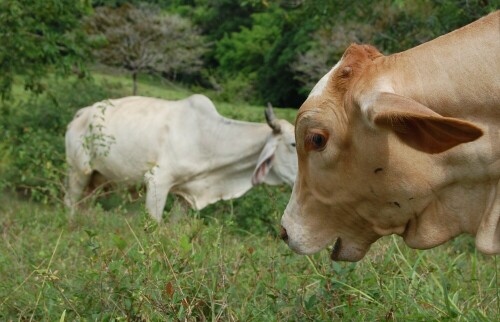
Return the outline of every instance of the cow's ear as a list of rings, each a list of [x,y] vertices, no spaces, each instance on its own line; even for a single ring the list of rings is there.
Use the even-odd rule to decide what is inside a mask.
[[[274,160],[274,155],[278,145],[278,141],[276,135],[272,134],[268,139],[258,159],[256,167],[252,176],[252,184],[257,185],[264,182],[265,178],[269,172],[273,164]]]
[[[459,144],[474,141],[483,135],[483,131],[472,123],[459,119],[448,117],[443,117],[425,106],[412,99],[391,93],[379,93],[375,99],[371,99],[369,105],[364,108],[372,122],[376,125],[392,130],[404,143],[418,150],[431,154],[443,152]]]

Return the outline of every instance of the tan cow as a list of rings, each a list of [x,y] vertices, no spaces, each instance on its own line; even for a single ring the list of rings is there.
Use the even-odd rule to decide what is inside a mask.
[[[282,237],[295,252],[306,254],[317,252],[336,240],[332,253],[333,260],[357,261],[363,258],[372,243],[384,235],[399,234],[411,248],[425,249],[437,246],[462,233],[474,235],[478,250],[487,254],[500,254],[500,10],[471,24],[434,40],[401,53],[385,56],[373,47],[365,45],[351,45],[337,65],[318,82],[298,112],[295,126],[299,171],[290,200],[282,219]]]

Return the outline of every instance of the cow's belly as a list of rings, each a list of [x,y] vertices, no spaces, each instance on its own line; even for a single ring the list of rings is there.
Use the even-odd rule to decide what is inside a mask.
[[[98,172],[103,176],[109,181],[116,183],[131,185],[137,183],[142,182],[146,171],[142,172],[137,171],[134,169],[114,166],[110,168],[110,164],[100,164],[94,167],[94,170]]]
[[[144,180],[144,175],[154,167],[157,163],[156,153],[142,149],[135,150],[119,148],[119,147],[112,148],[107,154],[96,156],[93,160],[92,169],[103,175],[107,180],[118,183],[129,184],[133,184],[141,182]]]

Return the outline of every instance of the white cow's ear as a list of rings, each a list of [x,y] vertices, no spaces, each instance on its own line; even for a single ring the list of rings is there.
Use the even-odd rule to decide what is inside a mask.
[[[406,144],[418,150],[431,154],[443,152],[459,144],[474,141],[483,135],[483,131],[472,123],[459,119],[448,117],[443,117],[425,106],[412,99],[391,93],[379,93],[375,99],[371,99],[369,105],[361,108],[367,113],[370,120],[374,124],[391,130]]]
[[[258,159],[257,164],[252,177],[252,184],[255,185],[262,183],[269,172],[273,164],[274,160],[274,155],[278,145],[278,141],[276,135],[272,134],[274,135],[269,136],[263,149]]]

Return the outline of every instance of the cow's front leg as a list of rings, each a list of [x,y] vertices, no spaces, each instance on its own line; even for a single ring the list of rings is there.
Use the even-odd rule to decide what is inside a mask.
[[[159,223],[161,222],[163,210],[165,205],[168,193],[171,185],[167,175],[163,173],[159,166],[156,166],[145,174],[145,182],[147,191],[146,194],[146,207],[149,214]]]

